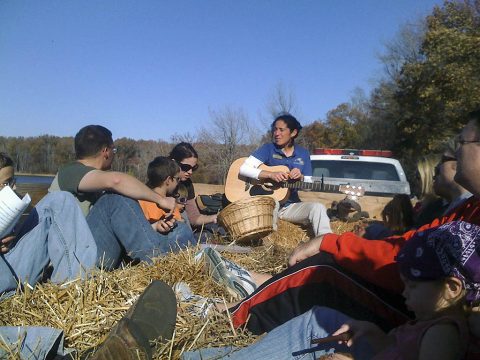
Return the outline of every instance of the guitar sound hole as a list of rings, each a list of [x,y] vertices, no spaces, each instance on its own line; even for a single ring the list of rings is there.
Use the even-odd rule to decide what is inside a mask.
[[[267,195],[271,195],[273,194],[273,190],[268,190],[261,186],[259,186],[255,185],[254,187],[253,185],[249,191],[250,196]]]

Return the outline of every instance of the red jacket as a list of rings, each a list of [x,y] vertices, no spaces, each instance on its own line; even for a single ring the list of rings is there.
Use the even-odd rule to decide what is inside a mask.
[[[423,226],[416,230],[409,231],[400,236],[394,236],[379,240],[369,240],[359,237],[352,233],[348,232],[340,235],[334,234],[325,234],[319,249],[332,254],[338,264],[358,275],[366,280],[383,288],[399,293],[403,292],[403,284],[400,279],[398,270],[395,261],[396,256],[403,244],[411,238],[416,232],[441,225],[445,223],[457,220],[461,220],[475,224],[480,225],[480,200],[473,196],[453,210],[447,215],[436,219],[429,224]]]

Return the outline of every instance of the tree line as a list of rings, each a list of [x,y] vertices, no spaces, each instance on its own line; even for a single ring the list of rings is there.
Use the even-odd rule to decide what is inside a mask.
[[[385,49],[379,57],[384,69],[369,95],[359,89],[352,98],[328,112],[325,119],[320,118],[304,127],[298,142],[310,150],[319,147],[373,149],[391,149],[408,169],[412,170],[419,156],[439,150],[440,145],[462,127],[466,114],[480,105],[480,0],[444,1],[443,6],[435,6],[428,16],[405,25],[394,38],[385,44]],[[113,169],[132,174],[144,180],[148,163],[157,155],[167,155],[174,144],[180,141],[192,142],[199,153],[200,167],[194,177],[194,181],[218,184],[223,183],[229,164],[238,157],[246,156],[261,143],[270,140],[266,127],[278,112],[289,112],[296,114],[299,110],[294,93],[280,82],[274,89],[266,106],[266,113],[262,130],[252,124],[242,108],[227,107],[211,111],[209,126],[199,130],[197,134],[177,134],[168,141],[151,141],[123,138],[114,140],[118,150]],[[0,137],[0,150],[8,153],[15,161],[16,171],[30,173],[55,173],[59,166],[74,159],[73,138],[44,135],[37,137]]]
[[[304,141],[310,148],[326,146],[343,147],[389,149],[411,169],[419,156],[439,150],[439,146],[447,139],[458,133],[463,125],[466,114],[480,106],[480,0],[466,1],[445,1],[442,6],[436,6],[426,18],[405,25],[394,39],[389,42],[380,58],[384,68],[383,74],[368,97],[359,93],[348,102],[342,103],[328,113],[325,120],[317,121],[307,127],[304,133]]]

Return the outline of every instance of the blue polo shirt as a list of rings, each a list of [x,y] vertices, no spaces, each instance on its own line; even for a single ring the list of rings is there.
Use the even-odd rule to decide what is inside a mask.
[[[303,147],[294,144],[294,151],[292,155],[288,157],[283,153],[282,149],[277,147],[272,143],[268,143],[263,145],[252,153],[252,156],[259,160],[266,165],[273,166],[281,165],[286,166],[291,170],[294,168],[298,168],[304,176],[312,176],[312,169],[309,151]],[[292,189],[290,193],[290,197],[284,205],[285,206],[291,203],[300,202],[298,195],[298,190]]]

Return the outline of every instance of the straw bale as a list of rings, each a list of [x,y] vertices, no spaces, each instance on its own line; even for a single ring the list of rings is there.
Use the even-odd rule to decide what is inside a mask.
[[[103,341],[114,324],[123,316],[139,295],[152,280],[159,279],[170,285],[180,281],[186,282],[195,294],[223,299],[227,303],[234,300],[224,288],[213,282],[203,269],[203,264],[196,264],[193,258],[198,248],[191,248],[156,259],[152,265],[142,263],[132,267],[128,266],[109,272],[97,270],[86,280],[72,280],[60,286],[47,282],[36,286],[34,290],[27,287],[13,296],[0,302],[0,325],[26,326],[30,325],[54,327],[64,330],[66,346],[82,351],[98,345]],[[156,359],[178,359],[181,353],[190,349],[232,345],[241,347],[253,343],[257,337],[241,329],[233,329],[228,313],[223,313],[213,310],[206,320],[193,316],[179,307],[175,332],[173,341],[158,346]],[[285,266],[288,254],[299,242],[308,240],[308,230],[280,220],[278,231],[266,237],[262,246],[254,247],[252,252],[245,254],[225,253],[222,255],[251,270],[273,274],[280,272]],[[339,223],[331,223],[334,231],[342,232],[353,228],[353,224]],[[10,357],[15,359],[15,354]]]

